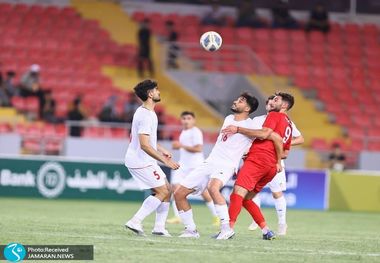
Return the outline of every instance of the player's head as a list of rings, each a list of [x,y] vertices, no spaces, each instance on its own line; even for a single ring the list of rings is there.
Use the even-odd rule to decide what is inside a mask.
[[[187,111],[185,111],[180,114],[181,119],[181,123],[184,129],[190,129],[194,127],[195,125],[195,114],[193,112]]]
[[[256,97],[253,96],[246,92],[244,92],[234,101],[231,107],[231,111],[235,113],[244,113],[244,111],[248,115],[255,111],[258,107],[259,103]]]
[[[137,84],[135,88],[134,89],[136,95],[144,102],[148,100],[152,100],[154,102],[158,102],[162,99],[160,97],[160,93],[157,86],[157,82],[147,79]]]
[[[273,102],[274,97],[275,99],[275,95],[272,95],[268,97],[266,101],[266,105],[265,107],[267,112],[269,112],[273,111],[274,107]]]
[[[275,98],[273,100],[274,111],[282,111],[284,112],[289,110],[293,107],[294,103],[294,98],[291,94],[283,92],[278,92],[275,94]]]

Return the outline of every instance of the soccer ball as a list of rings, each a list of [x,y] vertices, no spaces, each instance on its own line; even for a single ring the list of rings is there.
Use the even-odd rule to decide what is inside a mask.
[[[210,31],[203,33],[200,39],[200,43],[203,48],[208,51],[212,51],[210,52],[216,51],[221,47],[222,43],[222,38],[217,32],[211,31]]]

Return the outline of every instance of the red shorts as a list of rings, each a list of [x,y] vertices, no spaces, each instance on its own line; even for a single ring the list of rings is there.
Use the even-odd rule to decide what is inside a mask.
[[[277,169],[276,166],[270,165],[267,163],[259,162],[252,160],[246,160],[243,165],[239,172],[236,180],[235,185],[241,186],[249,191],[253,191],[257,193],[260,192],[265,185],[270,182],[277,173]]]

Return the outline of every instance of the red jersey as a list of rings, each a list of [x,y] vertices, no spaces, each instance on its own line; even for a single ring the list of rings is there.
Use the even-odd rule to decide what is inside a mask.
[[[289,150],[290,148],[292,136],[292,122],[286,114],[278,112],[270,112],[266,118],[263,127],[269,128],[281,136],[283,139],[284,150]],[[275,148],[273,141],[269,140],[263,140],[255,139],[253,142],[249,151],[247,159],[251,158],[261,162],[261,161],[276,164],[277,162],[277,156]]]

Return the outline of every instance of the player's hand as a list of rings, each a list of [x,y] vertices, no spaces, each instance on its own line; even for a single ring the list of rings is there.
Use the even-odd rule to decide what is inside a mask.
[[[174,170],[177,170],[180,166],[178,163],[169,158],[169,159],[166,160],[164,164],[170,168]]]
[[[178,141],[173,141],[172,144],[172,148],[175,149],[180,149],[182,146],[180,142]]]
[[[277,173],[281,172],[283,169],[282,165],[280,164],[282,163],[276,163],[276,167]]]
[[[171,152],[164,150],[166,151],[163,151],[161,152],[163,156],[170,159],[171,157],[172,159],[172,153],[169,153]]]
[[[238,127],[236,126],[230,125],[220,131],[222,132],[222,133],[227,135],[236,134],[238,130]]]

